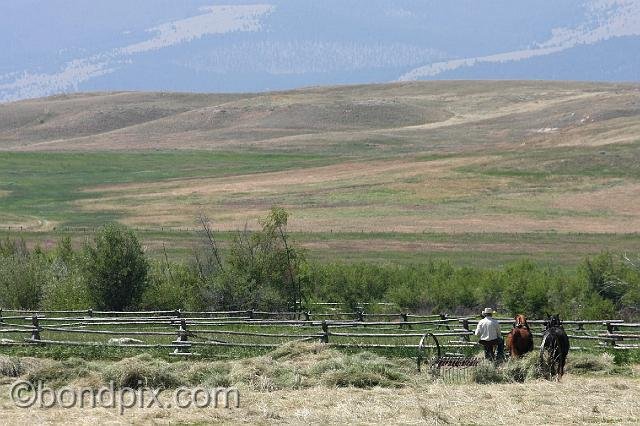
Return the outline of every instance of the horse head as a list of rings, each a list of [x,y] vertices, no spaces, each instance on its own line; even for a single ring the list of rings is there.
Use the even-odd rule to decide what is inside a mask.
[[[546,315],[546,319],[544,320],[543,324],[546,330],[547,329],[561,327],[562,325],[559,314],[556,314],[552,315]]]
[[[522,327],[528,328],[528,324],[527,321],[526,316],[522,314],[519,314],[515,316],[514,321],[514,328],[524,328]]]
[[[543,323],[542,323],[545,330],[546,330],[553,326],[552,323],[552,316],[546,312],[545,311],[543,318],[544,318]]]

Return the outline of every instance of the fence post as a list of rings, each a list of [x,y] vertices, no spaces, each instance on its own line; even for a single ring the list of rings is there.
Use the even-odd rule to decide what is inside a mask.
[[[410,329],[411,327],[411,325],[410,324],[406,324],[408,321],[408,313],[401,313],[400,316],[401,316],[402,322],[400,325],[400,329],[402,329],[406,327]]]
[[[607,334],[615,334],[615,332],[619,329],[614,324],[610,322],[606,322]],[[611,346],[616,346],[616,338],[609,338],[608,343]]]
[[[304,317],[304,321],[310,321],[310,315],[311,315],[310,311],[307,311],[303,312]]]
[[[32,331],[31,340],[37,340],[37,341],[41,340],[40,333],[41,329],[40,329],[38,317],[37,315],[33,315],[32,318],[32,327],[33,325]]]
[[[449,316],[445,313],[441,313],[439,314],[441,322],[442,321],[445,321],[448,317]],[[439,327],[445,326],[444,327],[445,329],[450,330],[448,323],[444,322],[439,325]]]
[[[328,324],[325,319],[324,321],[323,319],[321,327],[322,326],[323,335],[321,338],[321,342],[327,344],[325,343],[329,343],[329,335]]]
[[[469,325],[469,320],[465,318],[465,319],[462,320],[462,326],[465,331],[470,332]],[[470,341],[470,338],[468,334],[462,336],[462,340],[468,342]]]
[[[246,312],[248,317],[250,318],[248,319],[254,319],[254,313],[253,309],[251,309]]]
[[[188,333],[187,328],[186,321],[183,317],[180,322],[179,329],[178,327],[177,334],[178,336],[174,343],[183,343],[188,342]],[[188,353],[188,350],[184,346],[180,345],[174,349],[174,354],[184,353]]]

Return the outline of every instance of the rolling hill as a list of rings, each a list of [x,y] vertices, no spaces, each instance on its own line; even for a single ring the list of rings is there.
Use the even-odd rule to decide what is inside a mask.
[[[375,253],[375,257],[402,257],[402,253],[463,252],[500,252],[507,256],[572,249],[572,257],[603,248],[631,248],[638,243],[640,222],[640,85],[626,84],[550,82],[413,82],[378,85],[341,86],[255,94],[100,93],[65,95],[0,105],[0,223],[44,233],[70,226],[94,226],[111,219],[144,228],[193,227],[197,214],[206,213],[220,230],[256,225],[256,219],[276,203],[293,211],[291,230],[299,232],[309,249],[325,253]]]
[[[640,107],[640,85],[528,82],[492,82],[454,81],[330,87],[258,94],[222,95],[123,92],[119,93],[65,95],[0,105],[0,150],[74,150],[214,149],[223,150],[247,149],[266,151],[299,150],[324,154],[334,151],[341,154],[375,156],[382,153],[455,152],[475,150],[510,149],[529,143],[535,146],[600,145],[634,140],[638,136]]]

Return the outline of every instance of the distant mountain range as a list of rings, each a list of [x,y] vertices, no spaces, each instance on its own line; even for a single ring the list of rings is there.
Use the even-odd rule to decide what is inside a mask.
[[[524,79],[640,81],[640,0],[558,0],[538,2],[506,0],[479,1],[475,0],[261,0],[257,1],[173,0],[46,0],[22,0],[0,4],[0,102],[80,91],[144,90],[149,91],[248,92],[294,88],[300,86],[438,79]]]

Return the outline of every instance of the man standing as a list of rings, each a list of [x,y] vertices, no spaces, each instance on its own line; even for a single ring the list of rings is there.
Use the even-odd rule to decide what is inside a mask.
[[[475,335],[479,337],[479,343],[484,346],[485,354],[485,358],[491,360],[495,360],[494,350],[497,346],[497,359],[501,361],[504,357],[504,342],[501,335],[500,326],[499,322],[495,319],[492,316],[494,312],[491,308],[485,308],[482,313],[483,319],[479,322],[475,331]]]

